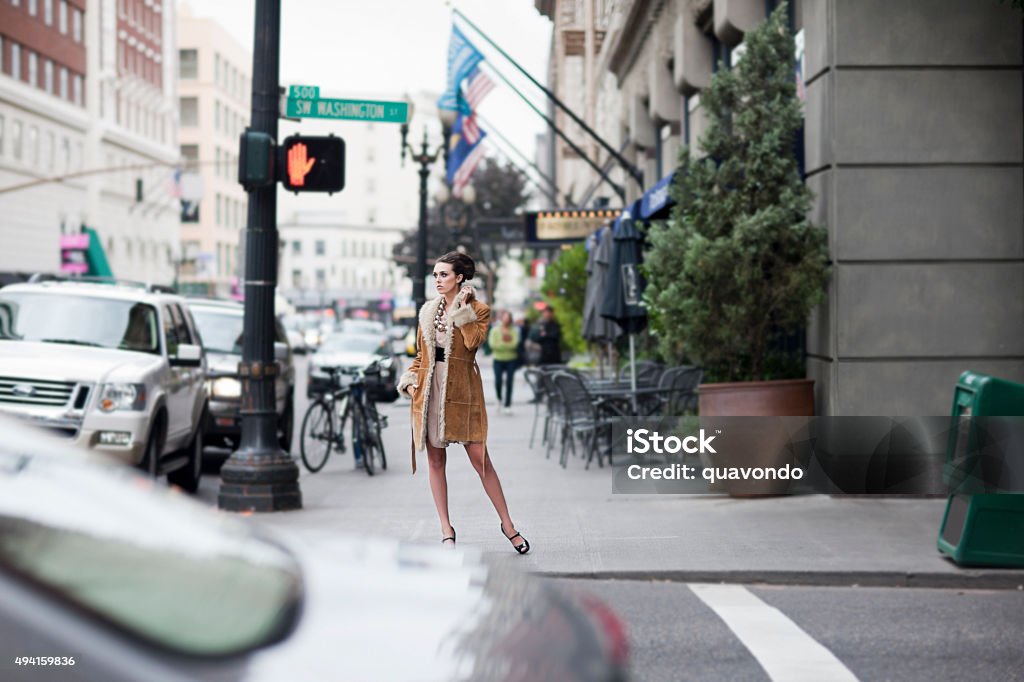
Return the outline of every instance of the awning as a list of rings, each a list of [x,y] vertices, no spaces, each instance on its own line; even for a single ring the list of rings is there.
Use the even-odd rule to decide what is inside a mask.
[[[644,219],[657,219],[667,217],[669,209],[675,204],[670,195],[670,187],[675,177],[677,171],[674,170],[645,192],[641,200],[640,217]]]

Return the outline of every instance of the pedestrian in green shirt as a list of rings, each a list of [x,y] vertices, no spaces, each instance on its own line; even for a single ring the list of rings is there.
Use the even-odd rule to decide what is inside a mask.
[[[503,311],[500,316],[500,323],[491,329],[488,341],[493,353],[494,361],[495,385],[499,404],[504,400],[503,414],[511,414],[511,400],[515,373],[518,365],[519,330],[513,324],[511,312]],[[503,384],[505,389],[503,393]]]

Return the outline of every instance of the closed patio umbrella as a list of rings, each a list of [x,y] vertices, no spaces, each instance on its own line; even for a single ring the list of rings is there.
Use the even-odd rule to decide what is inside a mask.
[[[608,268],[605,296],[601,308],[601,315],[617,324],[629,335],[631,379],[632,391],[636,391],[635,352],[635,334],[645,328],[647,323],[647,312],[642,303],[642,295],[645,283],[639,267],[642,262],[642,249],[643,237],[637,228],[635,217],[639,217],[640,204],[639,200],[624,211],[616,221],[613,231],[613,246]]]

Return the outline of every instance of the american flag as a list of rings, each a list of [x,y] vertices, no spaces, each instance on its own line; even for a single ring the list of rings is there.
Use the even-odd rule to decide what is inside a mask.
[[[495,86],[494,82],[477,66],[469,75],[467,79],[467,85],[464,98],[472,111],[476,111],[480,103],[484,98]]]
[[[464,189],[468,184],[475,169],[484,155],[484,150],[483,145],[479,144],[469,153],[457,170],[455,174],[452,186],[452,194],[457,198],[461,198]]]

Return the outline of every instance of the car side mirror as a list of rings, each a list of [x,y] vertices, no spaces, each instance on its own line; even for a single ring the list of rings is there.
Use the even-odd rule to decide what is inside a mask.
[[[274,358],[278,361],[284,361],[288,359],[289,353],[289,348],[286,343],[278,342],[274,342]]]
[[[177,348],[177,352],[175,356],[171,357],[169,360],[170,365],[176,367],[200,367],[202,363],[202,349],[200,345],[184,344],[180,344]]]

